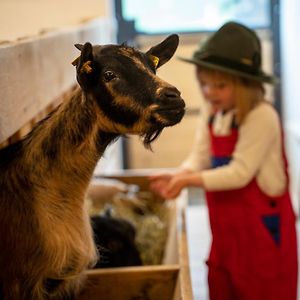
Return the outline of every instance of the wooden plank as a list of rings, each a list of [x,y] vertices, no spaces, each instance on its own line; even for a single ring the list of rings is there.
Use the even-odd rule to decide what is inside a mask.
[[[173,172],[171,171],[175,169],[170,169],[164,168],[166,169],[137,169],[121,170],[118,172],[103,174],[99,174],[95,175],[96,180],[97,179],[111,179],[118,180],[126,184],[133,184],[139,186],[140,190],[145,191],[145,190],[149,190],[149,181],[148,177],[153,174],[169,172]]]
[[[185,210],[184,208],[181,212],[182,214],[181,218],[182,222],[181,230],[178,236],[179,240],[179,247],[180,269],[180,282],[181,300],[193,300],[192,284],[191,280],[191,276],[189,262],[188,245],[186,227],[186,219]]]
[[[144,176],[139,176],[131,175],[126,176],[120,175],[96,175],[95,178],[99,179],[103,178],[104,179],[112,179],[120,181],[126,184],[131,184],[139,186],[139,189],[142,191],[149,190],[149,181],[146,175]]]
[[[179,258],[178,239],[178,226],[177,217],[178,211],[177,206],[175,201],[173,201],[169,203],[170,216],[170,220],[168,232],[168,237],[166,243],[164,255],[162,263],[167,265],[168,264],[175,264],[173,263],[179,264],[180,260]]]
[[[99,44],[108,42],[108,34],[102,33],[105,31],[111,33],[111,41],[113,41],[112,19],[110,22],[105,19],[97,19],[74,27],[66,28],[42,34],[33,38],[30,38],[11,43],[0,45],[0,59],[1,63],[0,74],[0,105],[1,109],[0,118],[0,143],[7,139],[15,133],[33,118],[56,98],[71,87],[76,81],[75,67],[71,65],[72,60],[77,57],[79,52],[75,49],[74,44],[88,41]]]
[[[135,299],[160,300],[169,300],[173,298],[174,291],[179,269],[179,265],[175,265],[171,266],[149,266],[110,269],[92,270],[87,272],[88,278],[84,288],[77,300],[103,299],[108,300],[131,300]]]

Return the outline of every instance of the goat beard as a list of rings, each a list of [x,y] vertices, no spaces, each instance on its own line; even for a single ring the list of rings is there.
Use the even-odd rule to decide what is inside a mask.
[[[158,138],[162,131],[164,127],[159,127],[161,128],[152,128],[147,132],[141,135],[141,136],[143,139],[143,143],[145,148],[151,150],[152,152],[151,143]]]

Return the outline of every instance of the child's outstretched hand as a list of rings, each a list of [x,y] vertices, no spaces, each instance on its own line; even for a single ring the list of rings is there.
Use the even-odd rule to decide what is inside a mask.
[[[165,173],[163,174],[152,175],[149,177],[150,185],[150,189],[154,192],[161,196],[161,197],[165,198],[163,194],[164,194],[163,191],[167,185],[168,183],[174,175],[172,174]]]
[[[161,196],[162,197],[166,199],[173,199],[177,197],[180,193],[182,189],[188,185],[189,174],[192,172],[185,170],[181,170],[180,172],[172,174],[163,174],[153,175],[149,177],[150,183],[150,189]]]
[[[188,184],[188,174],[182,173],[184,174],[180,173],[179,174],[175,174],[169,181],[166,186],[162,189],[162,196],[167,199],[173,199],[179,196],[179,195],[183,188],[185,188]]]

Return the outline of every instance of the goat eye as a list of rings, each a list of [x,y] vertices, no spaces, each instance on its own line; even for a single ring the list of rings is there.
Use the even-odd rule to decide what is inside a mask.
[[[103,76],[105,81],[108,82],[115,78],[116,78],[116,74],[114,72],[110,71],[106,71]]]

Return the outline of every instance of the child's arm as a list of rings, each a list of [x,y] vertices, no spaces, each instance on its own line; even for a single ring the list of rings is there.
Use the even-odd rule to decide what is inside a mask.
[[[264,168],[265,173],[268,173],[266,177],[269,183],[271,177],[275,177],[276,182],[275,186],[278,186],[278,190],[284,188],[286,180],[284,176],[283,165],[281,154],[281,130],[278,115],[272,106],[264,103],[252,110],[239,130],[239,138],[231,161],[228,165],[214,169],[202,171],[202,176],[204,188],[211,191],[225,190],[241,188],[248,184],[253,178],[259,176]],[[271,167],[272,159],[276,165]],[[266,172],[266,165],[271,168]],[[274,191],[274,194],[278,193],[278,191]],[[275,156],[279,159],[273,159]]]

